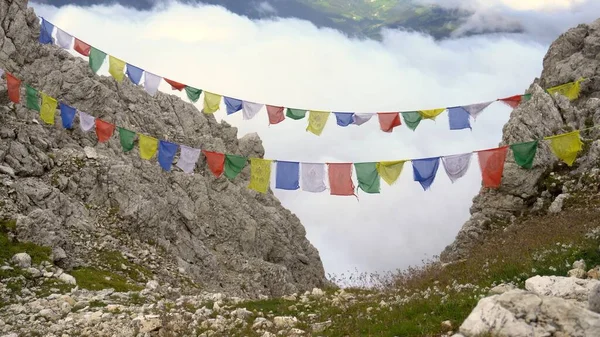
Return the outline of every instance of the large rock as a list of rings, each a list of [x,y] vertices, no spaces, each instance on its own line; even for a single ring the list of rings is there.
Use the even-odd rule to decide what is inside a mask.
[[[580,301],[587,301],[589,294],[596,285],[600,284],[600,281],[591,279],[587,280],[569,277],[549,276],[542,277],[540,276],[536,276],[526,280],[525,285],[526,290],[533,292],[539,295],[559,297],[566,299],[572,299]]]
[[[161,282],[172,283],[178,279],[173,274],[182,271],[205,289],[235,293],[246,296],[270,295],[276,296],[325,286],[324,270],[318,252],[306,238],[305,229],[295,215],[283,208],[272,192],[262,195],[248,189],[249,166],[234,180],[214,177],[201,158],[193,175],[186,174],[175,167],[171,173],[164,173],[155,161],[140,160],[137,148],[124,154],[116,134],[108,143],[98,143],[94,132],[83,132],[77,126],[72,130],[63,130],[58,113],[56,127],[26,122],[38,118],[38,113],[19,104],[8,103],[5,82],[0,82],[0,113],[3,117],[0,133],[0,165],[12,168],[15,178],[9,194],[7,186],[0,186],[0,195],[9,195],[0,216],[17,219],[18,238],[65,250],[59,265],[66,269],[87,264],[96,243],[104,249],[120,250],[144,243],[156,245],[166,260],[153,269]],[[0,66],[33,87],[104,120],[135,131],[190,146],[247,156],[263,157],[264,151],[260,138],[253,133],[238,140],[236,129],[224,122],[218,123],[212,115],[203,114],[193,105],[177,97],[159,92],[153,97],[127,79],[119,83],[110,77],[94,75],[85,60],[74,56],[56,46],[38,44],[39,20],[24,0],[0,0]],[[138,259],[140,264],[149,263],[147,259]]]
[[[24,269],[27,268],[31,267],[31,257],[26,253],[17,253],[11,258],[11,262],[17,266]]]

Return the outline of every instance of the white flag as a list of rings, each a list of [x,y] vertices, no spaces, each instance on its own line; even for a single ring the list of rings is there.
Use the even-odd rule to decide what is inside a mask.
[[[449,177],[453,183],[457,180],[465,175],[469,168],[472,155],[472,153],[464,153],[466,154],[461,154],[442,157],[442,161],[446,172]]]
[[[59,28],[57,28],[56,40],[56,44],[62,48],[67,50],[70,49],[73,42],[73,38],[71,35]]]
[[[180,157],[176,165],[178,167],[182,169],[186,173],[193,173],[196,163],[198,160],[201,150],[182,145],[180,145]]]
[[[0,68],[0,76],[1,78],[4,74],[4,70]]]
[[[355,113],[353,116],[353,124],[357,125],[361,125],[367,122],[372,118],[374,114],[361,114]]]
[[[244,101],[243,101],[242,105],[243,115],[243,119],[245,120],[249,120],[255,117],[257,113],[261,110],[264,105],[263,104]]]
[[[311,192],[316,193],[322,192],[326,190],[325,179],[326,175],[325,164],[301,163],[301,187],[303,191]]]
[[[147,71],[146,70],[145,75],[144,87],[148,94],[152,96],[154,96],[158,90],[158,88],[162,79],[163,78]]]
[[[480,115],[483,110],[493,103],[493,100],[489,102],[481,103],[464,106],[462,108],[464,109],[475,119]]]
[[[82,130],[82,131],[87,132],[93,129],[95,125],[95,117],[92,116],[84,112],[79,111],[80,126]]]

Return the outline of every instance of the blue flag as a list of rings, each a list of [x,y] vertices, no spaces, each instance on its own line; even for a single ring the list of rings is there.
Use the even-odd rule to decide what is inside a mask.
[[[39,42],[42,44],[51,44],[53,43],[52,34],[54,29],[54,25],[42,18],[42,22],[40,26],[40,31]]]
[[[434,181],[439,166],[440,156],[435,158],[431,158],[415,160],[412,161],[413,168],[414,180],[415,181],[419,182],[425,191],[428,190]]]
[[[299,162],[291,162],[277,161],[276,174],[276,188],[286,190],[295,190],[299,189]]]
[[[467,128],[471,129],[470,120],[469,121],[470,115],[463,107],[454,107],[448,108],[449,122],[450,126],[450,130],[458,130]]]
[[[337,125],[340,126],[345,127],[353,123],[353,113],[334,112],[335,115],[337,120]]]
[[[229,115],[235,113],[241,110],[242,108],[242,100],[240,100],[233,98],[228,97],[224,97],[224,101],[226,106],[228,116]]]
[[[127,62],[126,69],[126,73],[129,78],[134,84],[139,85],[141,80],[142,75],[144,71],[143,69],[139,68],[128,63]]]
[[[76,114],[76,109],[61,102],[60,105],[60,113],[63,127],[66,129],[71,129],[73,125],[74,118]]]
[[[178,148],[178,144],[171,143],[160,139],[159,146],[158,161],[161,167],[166,171],[170,171],[172,166],[173,160]]]

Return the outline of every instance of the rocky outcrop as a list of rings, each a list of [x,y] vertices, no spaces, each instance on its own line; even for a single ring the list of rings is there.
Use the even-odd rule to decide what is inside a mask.
[[[544,69],[540,78],[535,80],[527,92],[533,95],[529,101],[523,103],[512,112],[509,122],[504,126],[501,145],[529,141],[556,134],[600,124],[600,60],[598,56],[600,52],[600,19],[589,25],[581,25],[566,32],[552,44],[544,60]],[[440,257],[443,262],[453,261],[466,257],[470,249],[484,238],[487,231],[497,224],[509,223],[518,216],[531,211],[540,211],[552,204],[552,212],[560,212],[563,201],[567,198],[566,194],[553,203],[554,199],[561,194],[569,192],[561,190],[560,186],[543,183],[552,178],[551,173],[560,172],[575,178],[598,171],[600,156],[600,131],[597,129],[581,133],[586,142],[585,149],[572,168],[568,168],[555,157],[547,145],[540,145],[532,169],[526,170],[519,167],[509,152],[505,166],[502,185],[498,190],[482,189],[474,199],[471,209],[471,218],[463,225],[454,242],[443,251]],[[551,96],[542,89],[578,80],[583,77],[587,79],[581,83],[581,97],[573,102],[562,96]],[[573,185],[579,188],[586,188],[585,183],[580,180]]]
[[[176,170],[165,174],[154,161],[140,160],[137,149],[124,154],[116,134],[108,143],[98,143],[94,133],[84,133],[77,126],[72,130],[63,129],[59,118],[55,126],[41,125],[36,112],[8,101],[5,84],[0,84],[0,165],[6,168],[0,171],[0,218],[17,219],[17,238],[53,247],[55,262],[66,269],[88,265],[96,252],[106,250],[122,251],[143,264],[160,255],[150,268],[158,278],[171,283],[174,274],[185,274],[201,287],[245,296],[278,295],[322,286],[326,280],[318,252],[306,239],[304,229],[297,217],[283,207],[271,192],[263,196],[248,189],[249,167],[233,181],[213,177],[202,160],[192,176]],[[94,75],[84,60],[56,47],[38,44],[39,26],[38,19],[25,0],[0,0],[0,66],[39,90],[95,116],[139,132],[191,146],[247,156],[262,156],[265,152],[256,134],[237,139],[237,130],[226,123],[217,123],[213,116],[203,114],[192,105],[175,96],[159,93],[154,98],[126,79],[121,84],[108,77]]]

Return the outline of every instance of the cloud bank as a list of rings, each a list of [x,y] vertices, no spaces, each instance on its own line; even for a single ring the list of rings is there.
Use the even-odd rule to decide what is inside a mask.
[[[540,72],[547,45],[515,36],[476,36],[437,41],[425,35],[400,31],[385,31],[381,42],[351,39],[332,29],[319,29],[307,22],[293,19],[282,19],[253,21],[233,14],[219,6],[192,6],[172,4],[167,7],[148,12],[140,12],[119,6],[80,8],[71,6],[58,9],[45,5],[35,5],[36,12],[78,37],[120,58],[160,75],[203,89],[256,102],[323,110],[373,112],[425,109],[482,102],[523,92]],[[453,185],[441,168],[431,190],[424,192],[418,183],[412,182],[412,166],[407,164],[398,182],[392,187],[385,185],[380,195],[359,194],[359,199],[296,191],[274,190],[283,205],[296,213],[306,227],[308,239],[319,249],[327,272],[340,273],[349,270],[370,271],[403,268],[439,253],[450,242],[469,215],[471,200],[480,188],[480,173],[475,156],[469,174]],[[495,102],[473,125],[473,131],[448,131],[447,112],[434,121],[423,121],[415,133],[404,126],[390,134],[381,133],[376,118],[361,127],[336,127],[334,118],[330,118],[321,138],[305,132],[307,121],[287,120],[270,128],[264,110],[252,121],[242,121],[241,114],[226,116],[222,110],[215,115],[238,127],[241,135],[256,131],[263,140],[267,158],[311,162],[352,162],[390,160],[460,153],[497,146],[501,138],[502,127],[509,117],[510,109]],[[173,93],[164,83],[160,90]]]

